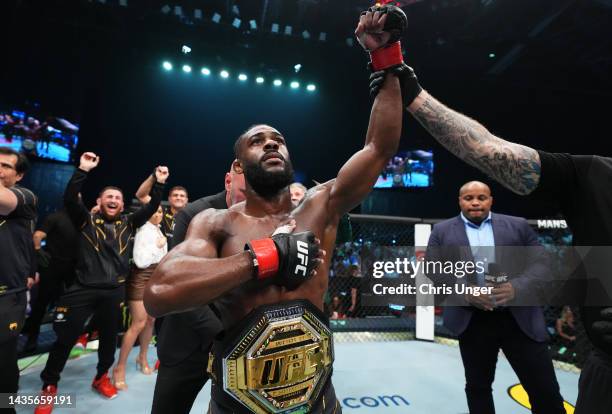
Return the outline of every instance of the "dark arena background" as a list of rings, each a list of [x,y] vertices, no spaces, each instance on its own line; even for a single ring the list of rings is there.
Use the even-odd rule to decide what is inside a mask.
[[[308,187],[335,177],[342,164],[363,145],[372,102],[368,95],[368,58],[353,36],[359,13],[373,4],[369,0],[3,0],[0,10],[2,41],[0,64],[0,146],[14,145],[30,154],[33,167],[22,183],[40,197],[39,222],[62,205],[62,194],[82,151],[93,151],[101,157],[100,166],[92,173],[83,194],[85,205],[93,205],[100,187],[116,184],[130,200],[140,184],[159,164],[170,167],[169,185],[186,186],[191,200],[222,191],[224,176],[231,166],[234,140],[252,124],[268,123],[285,135],[298,180]],[[535,148],[555,152],[612,156],[610,133],[612,90],[612,0],[399,0],[408,18],[408,28],[402,39],[406,64],[413,67],[422,86],[447,105],[477,120],[500,137]],[[361,284],[350,273],[360,266],[365,248],[403,246],[409,250],[419,245],[416,225],[428,226],[458,214],[457,198],[459,186],[474,179],[491,185],[494,212],[526,217],[546,246],[570,245],[572,237],[556,205],[515,195],[446,151],[405,111],[400,149],[402,157],[411,157],[417,166],[404,180],[404,185],[385,188],[388,176],[351,215],[352,234],[335,249],[326,304],[336,342],[335,388],[344,413],[465,413],[464,374],[456,338],[442,326],[444,309],[432,307],[434,340],[417,341],[418,311],[410,306],[362,307],[353,317],[345,317],[354,290],[360,295]],[[59,390],[76,395],[76,412],[150,412],[155,376],[143,376],[131,364],[126,372],[130,388],[108,403],[92,392],[88,382],[96,364],[95,340],[82,357],[68,361]],[[574,411],[579,373],[590,347],[580,323],[579,309],[575,308],[577,339],[570,347],[559,338],[554,327],[563,307],[545,308],[551,353],[568,414]],[[37,393],[41,386],[39,376],[54,339],[51,308],[44,319],[37,350],[30,352],[20,349],[20,392]],[[527,397],[507,360],[500,355],[493,395],[499,413],[530,413]],[[53,133],[49,143],[31,141],[8,128],[4,118],[49,120]],[[198,396],[192,412],[206,412],[210,395],[208,384]],[[151,345],[150,365],[154,363],[155,346]],[[123,324],[130,324],[127,310]],[[16,412],[32,412],[32,406]]]

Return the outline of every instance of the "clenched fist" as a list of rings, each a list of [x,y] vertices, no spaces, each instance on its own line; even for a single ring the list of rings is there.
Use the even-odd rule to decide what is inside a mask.
[[[92,152],[86,152],[81,155],[80,160],[79,169],[88,172],[98,166],[100,158],[99,156]]]

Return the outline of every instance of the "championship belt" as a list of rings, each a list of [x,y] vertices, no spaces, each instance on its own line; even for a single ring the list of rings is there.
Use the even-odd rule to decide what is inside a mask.
[[[229,406],[238,413],[254,413],[258,414],[277,413],[288,414],[308,413],[319,400],[331,376],[334,357],[332,333],[326,324],[327,319],[310,301],[300,300],[268,306],[263,306],[254,310],[235,328],[221,339],[215,342],[209,358],[208,371],[213,379],[212,398],[218,403]]]

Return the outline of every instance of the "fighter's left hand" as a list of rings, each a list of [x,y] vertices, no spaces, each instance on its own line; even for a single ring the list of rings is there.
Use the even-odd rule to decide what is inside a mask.
[[[504,305],[514,299],[515,295],[515,290],[511,283],[507,282],[494,286],[491,292],[491,296],[494,300],[497,306]]]
[[[169,171],[168,167],[164,166],[158,166],[155,171],[155,173],[156,181],[161,184],[165,184],[166,181],[169,176]]]
[[[605,307],[600,312],[600,319],[596,321],[592,324],[593,331],[599,334],[605,342],[612,345],[612,307]]]
[[[377,11],[367,11],[366,13],[361,15],[355,33],[358,41],[363,48],[367,51],[372,51],[384,46],[387,44],[391,36],[391,34],[383,30],[388,15]]]

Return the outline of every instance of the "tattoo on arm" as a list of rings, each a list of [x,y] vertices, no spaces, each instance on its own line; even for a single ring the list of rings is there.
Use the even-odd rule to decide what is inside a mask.
[[[438,142],[462,160],[479,169],[496,180],[509,189],[519,194],[529,194],[537,187],[540,177],[540,161],[538,153],[532,148],[506,141],[492,134],[483,126],[477,122],[463,115],[448,108],[428,94],[420,107],[412,114]]]

